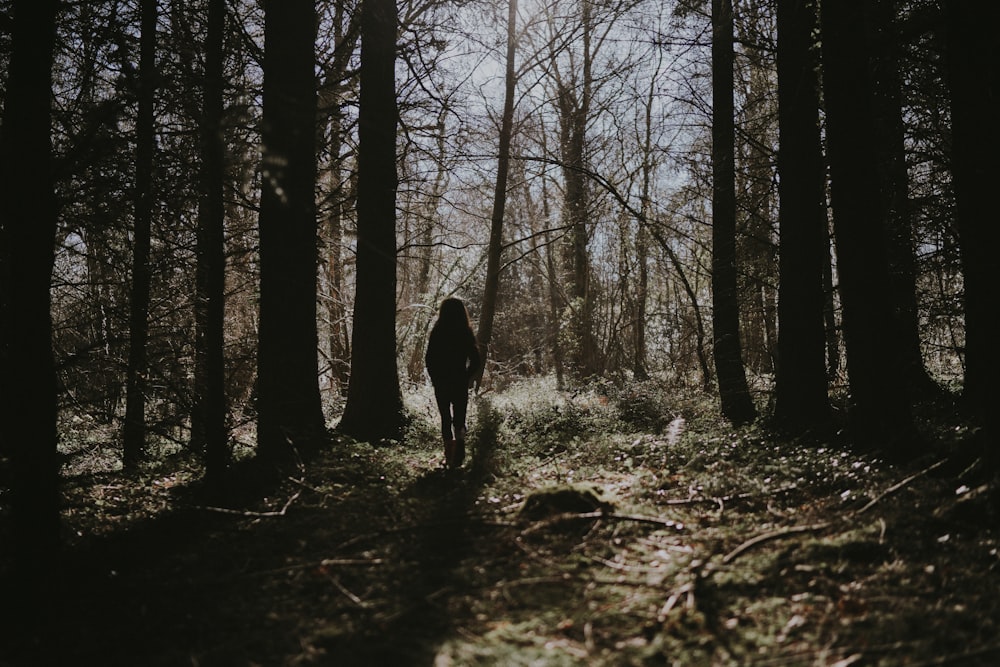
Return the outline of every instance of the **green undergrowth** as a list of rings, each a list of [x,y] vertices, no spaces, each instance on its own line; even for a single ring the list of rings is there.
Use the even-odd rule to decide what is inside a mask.
[[[443,468],[432,397],[425,387],[406,396],[412,418],[404,442],[374,445],[335,438],[329,450],[250,503],[211,504],[198,498],[198,469],[183,457],[131,479],[90,466],[66,479],[67,568],[58,574],[62,593],[52,625],[60,641],[23,637],[8,664],[199,665],[839,665],[991,665],[1000,663],[1000,561],[995,498],[966,467],[952,472],[933,454],[904,466],[852,451],[842,444],[808,444],[775,438],[759,425],[735,431],[720,418],[710,398],[675,395],[653,383],[560,391],[551,380],[535,380],[472,399],[468,459],[460,471]]]

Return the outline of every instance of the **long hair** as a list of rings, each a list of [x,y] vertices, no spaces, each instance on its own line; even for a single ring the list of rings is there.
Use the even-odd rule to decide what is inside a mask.
[[[452,385],[465,387],[472,372],[478,368],[481,360],[477,339],[472,327],[466,307],[460,299],[452,297],[442,301],[438,318],[431,331],[425,356],[425,363],[435,387]]]
[[[434,325],[434,329],[439,329],[445,331],[453,332],[466,331],[473,332],[471,323],[468,312],[463,301],[455,297],[450,297],[443,300],[439,309],[439,313],[437,321]]]

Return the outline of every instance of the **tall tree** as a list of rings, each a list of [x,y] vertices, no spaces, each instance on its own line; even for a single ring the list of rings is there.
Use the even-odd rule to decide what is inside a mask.
[[[507,185],[510,166],[511,137],[513,130],[514,100],[516,80],[515,63],[517,0],[508,0],[507,43],[506,51],[504,104],[502,113],[498,149],[497,169],[494,192],[486,277],[479,321],[478,341],[481,347],[479,367],[475,375],[475,382],[477,387],[481,384],[489,351],[498,296],[503,224],[507,195]]]
[[[883,214],[887,222],[887,245],[889,268],[889,286],[896,329],[896,349],[905,377],[908,394],[913,399],[933,396],[941,390],[927,372],[921,351],[916,283],[915,253],[913,239],[908,173],[906,159],[899,65],[899,30],[895,20],[897,0],[877,0],[871,4],[872,35],[874,55],[871,61],[873,68],[873,109],[878,155]]]
[[[795,429],[821,426],[830,417],[825,364],[824,301],[823,271],[829,252],[826,238],[825,167],[820,136],[817,45],[814,36],[818,24],[816,0],[779,0],[777,7],[777,54],[779,137],[778,167],[779,177],[779,330],[774,419],[781,427]]]
[[[323,266],[326,292],[324,300],[328,322],[326,353],[329,366],[331,388],[342,394],[346,390],[349,374],[350,343],[344,294],[344,271],[343,248],[345,212],[351,204],[352,188],[344,157],[345,136],[349,130],[349,120],[344,108],[345,91],[357,81],[350,73],[351,55],[355,53],[359,37],[359,8],[346,8],[346,3],[336,2],[333,9],[331,39],[334,45],[334,53],[324,69],[318,102],[319,122],[318,127],[319,137],[325,137],[328,162],[325,166],[329,195],[324,211],[325,218]]]
[[[733,74],[733,23],[732,0],[712,0],[712,86],[713,90],[712,121],[712,170],[713,174],[712,239],[713,346],[722,410],[725,417],[736,425],[746,424],[756,419],[756,410],[749,393],[741,351],[735,244],[736,227],[735,172],[734,149],[735,132]]]
[[[317,173],[316,146],[317,90],[315,71],[315,42],[317,19],[315,3],[302,0],[266,0],[262,135],[263,149],[263,184],[259,222],[260,236],[260,304],[258,352],[258,455],[270,462],[282,464],[296,455],[309,454],[319,446],[325,433],[318,378],[317,286],[318,255],[315,191]]]
[[[565,224],[568,229],[569,246],[566,250],[566,264],[569,268],[567,279],[570,315],[568,338],[572,343],[565,351],[577,377],[585,379],[601,373],[600,353],[594,331],[594,296],[591,279],[590,253],[588,247],[590,232],[589,218],[591,197],[587,175],[589,169],[588,160],[587,128],[590,121],[593,89],[593,63],[597,48],[594,42],[594,9],[592,0],[580,0],[580,52],[578,61],[572,52],[568,67],[561,70],[554,64],[556,108],[558,112],[560,137],[559,147],[563,178],[563,199]],[[554,39],[552,49],[560,48],[562,39]],[[557,64],[556,53],[551,60]]]
[[[42,589],[51,578],[50,566],[59,544],[59,501],[57,443],[57,401],[50,300],[57,208],[53,187],[51,148],[51,80],[58,0],[17,0],[13,6],[13,33],[0,138],[0,452],[8,456],[11,466],[11,512],[15,563],[18,573],[19,595],[3,604],[29,616],[36,610],[23,607],[23,603],[50,604]]]
[[[972,3],[950,0],[947,4],[948,52],[952,121],[952,173],[957,206],[956,217],[960,241],[964,291],[965,351],[965,372],[962,399],[966,406],[984,425],[996,430],[995,403],[996,393],[995,384],[1000,373],[1000,348],[997,344],[993,319],[1000,308],[996,286],[995,252],[1000,242],[1000,227],[994,193],[1000,174],[997,158],[1000,147],[1000,132],[996,124],[996,110],[1000,101],[1000,46],[992,33],[1000,16],[996,3]]]
[[[855,438],[861,443],[902,454],[901,447],[913,430],[902,370],[895,346],[887,246],[887,222],[881,202],[871,64],[872,50],[871,17],[865,2],[824,1],[821,13],[823,75],[837,262],[851,399],[850,412]]]
[[[152,220],[154,209],[153,177],[155,137],[154,116],[154,103],[156,88],[156,28],[158,9],[157,0],[140,0],[140,49],[138,78],[136,83],[138,101],[136,121],[135,180],[133,227],[132,275],[129,324],[129,350],[127,371],[126,408],[123,436],[123,463],[126,468],[134,469],[144,456],[146,434],[145,415],[146,399],[147,351],[151,281],[150,257]]]
[[[395,84],[397,10],[395,0],[362,0],[359,120],[356,286],[352,339],[351,371],[346,405],[338,430],[361,440],[397,438],[401,435],[405,417],[400,390],[396,352],[396,192],[398,181],[396,169],[396,133],[398,118]]]
[[[229,456],[226,417],[224,334],[225,271],[224,225],[225,217],[224,194],[224,140],[222,123],[224,110],[224,77],[223,66],[225,27],[225,0],[209,0],[205,54],[205,70],[201,124],[201,188],[197,241],[196,294],[195,308],[196,318],[195,412],[201,425],[207,476],[211,484],[217,484],[227,465]]]

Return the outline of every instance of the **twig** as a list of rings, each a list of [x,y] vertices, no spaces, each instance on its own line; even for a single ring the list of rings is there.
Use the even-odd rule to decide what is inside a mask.
[[[246,510],[239,510],[227,508],[211,506],[200,506],[195,509],[245,517],[260,518],[283,517],[293,502],[300,496],[301,492],[295,492],[286,502],[280,511],[276,511],[262,512]]]
[[[810,532],[815,532],[826,528],[833,524],[833,522],[820,522],[822,523],[794,526],[776,530],[756,536],[744,542],[724,556],[722,560],[723,564],[728,564],[744,553],[761,544],[770,541],[792,535]]]
[[[751,493],[749,492],[719,497],[695,497],[684,499],[668,499],[663,504],[670,506],[678,506],[708,503],[717,504],[740,500],[747,500],[772,497],[782,493],[799,489],[797,484],[790,484],[774,490],[768,493]]]
[[[887,489],[870,501],[864,506],[853,513],[853,517],[859,515],[865,512],[888,496],[898,491],[920,477],[927,474],[946,463],[949,459],[945,458],[914,474],[893,485]]]
[[[861,508],[842,517],[837,521],[831,521],[805,525],[794,526],[772,531],[758,535],[744,542],[725,555],[722,560],[722,564],[728,564],[744,553],[763,543],[793,535],[823,530],[839,522],[844,522],[866,512],[887,497],[903,488],[920,477],[925,475],[946,463],[948,459],[943,459],[922,470],[909,476],[888,488],[874,498]],[[701,577],[707,576],[712,571],[706,566],[701,572]]]
[[[343,585],[337,577],[333,576],[329,576],[328,578],[335,587],[340,592],[352,602],[359,607],[364,608],[368,606],[367,603]]]
[[[693,598],[694,588],[691,583],[686,583],[675,590],[668,599],[657,615],[658,621],[662,623],[666,620],[667,616],[683,595],[687,595],[686,607],[691,608],[695,607]]]

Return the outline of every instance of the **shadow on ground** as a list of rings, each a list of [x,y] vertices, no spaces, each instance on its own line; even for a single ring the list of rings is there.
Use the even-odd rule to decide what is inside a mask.
[[[446,603],[455,586],[453,571],[467,555],[482,526],[469,517],[486,475],[478,461],[494,444],[482,440],[474,444],[464,470],[436,469],[438,452],[416,447],[406,457],[361,443],[343,443],[253,504],[238,508],[207,507],[188,497],[178,507],[101,538],[80,539],[63,553],[48,589],[55,592],[32,613],[9,608],[17,633],[6,638],[0,653],[0,667],[55,664],[168,665],[431,664],[436,648],[452,629]]]

